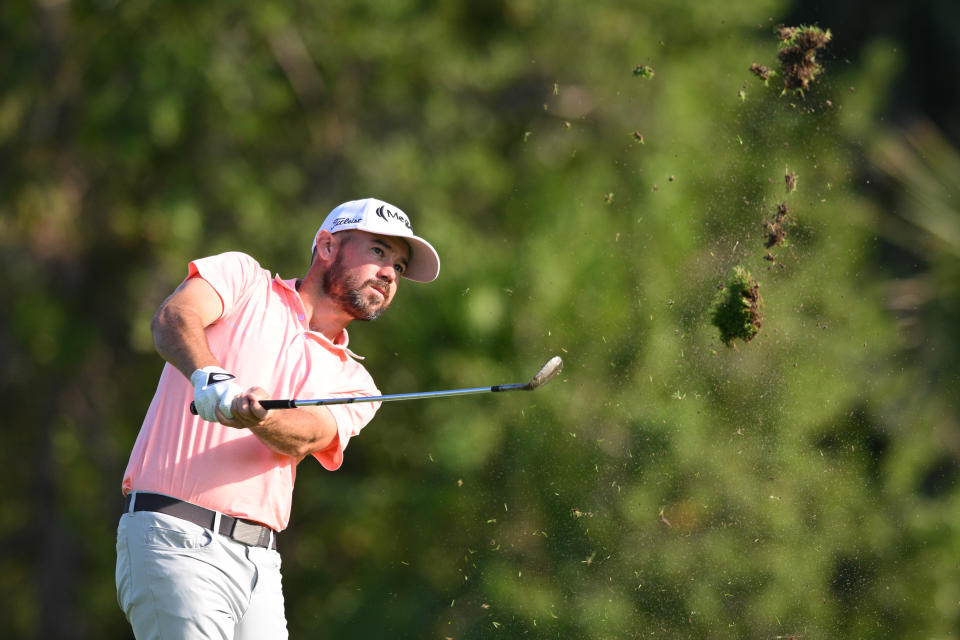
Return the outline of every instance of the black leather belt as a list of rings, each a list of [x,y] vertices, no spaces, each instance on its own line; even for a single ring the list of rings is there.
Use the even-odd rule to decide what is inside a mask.
[[[216,516],[216,512],[197,505],[161,494],[136,492],[133,511],[148,511],[166,514],[191,522],[212,531]],[[277,533],[268,527],[254,522],[221,514],[219,528],[219,533],[245,545],[277,550]],[[124,513],[129,512],[131,500],[134,493],[124,496]]]

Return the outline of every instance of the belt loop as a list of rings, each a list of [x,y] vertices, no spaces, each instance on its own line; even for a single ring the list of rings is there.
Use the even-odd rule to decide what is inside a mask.
[[[127,513],[132,513],[135,511],[135,507],[137,495],[138,491],[131,491],[129,495],[130,495],[130,499],[129,506]]]
[[[220,535],[221,514],[219,511],[214,511],[214,519],[212,527],[213,534]]]
[[[269,531],[269,538],[267,548],[270,549],[275,549],[275,533],[272,528]]]

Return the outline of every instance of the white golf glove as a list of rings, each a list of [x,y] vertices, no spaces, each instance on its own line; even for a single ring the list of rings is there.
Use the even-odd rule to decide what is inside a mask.
[[[194,387],[194,403],[198,414],[205,420],[212,422],[217,422],[216,411],[218,407],[224,416],[232,419],[231,405],[234,398],[243,391],[235,381],[235,376],[217,366],[208,366],[193,372],[190,379]]]

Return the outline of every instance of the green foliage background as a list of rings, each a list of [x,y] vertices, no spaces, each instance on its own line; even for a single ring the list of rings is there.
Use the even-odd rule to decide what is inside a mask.
[[[822,9],[775,0],[681,3],[656,0],[417,2],[410,0],[198,3],[100,0],[3,3],[0,7],[0,258],[7,294],[0,310],[0,369],[6,398],[0,508],[0,603],[7,638],[128,638],[112,582],[120,477],[161,366],[149,336],[149,318],[194,258],[237,248],[288,278],[306,271],[312,235],[328,211],[342,201],[373,194],[401,206],[442,254],[441,278],[431,285],[407,283],[384,319],[351,328],[351,341],[386,394],[524,381],[552,354],[565,358],[564,376],[538,392],[384,405],[333,475],[308,462],[300,468],[293,519],[282,546],[289,627],[294,638],[825,638],[960,637],[957,349],[960,157],[947,140],[960,134],[956,120],[940,120],[945,136],[896,90],[923,41],[946,37],[856,26],[855,2]],[[748,71],[751,62],[776,66],[775,26],[802,18],[833,31],[824,74],[807,95],[780,95],[777,77],[766,86]],[[708,320],[715,289],[741,263],[760,281],[765,325],[754,341],[727,349]],[[781,202],[791,209],[789,244],[766,261],[763,225]],[[916,5],[930,24],[958,24],[956,7]],[[650,79],[632,75],[638,63],[656,70]],[[797,174],[797,190],[787,194],[783,176]]]

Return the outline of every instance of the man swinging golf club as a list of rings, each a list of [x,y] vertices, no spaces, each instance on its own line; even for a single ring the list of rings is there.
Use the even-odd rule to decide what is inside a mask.
[[[312,263],[302,280],[273,277],[250,256],[234,251],[190,262],[187,277],[157,311],[151,326],[157,352],[167,360],[123,477],[124,511],[118,527],[116,580],[118,600],[139,640],[150,638],[286,639],[287,634],[276,536],[288,525],[296,464],[312,455],[329,471],[340,467],[348,441],[371,420],[380,402],[305,407],[294,411],[266,411],[258,400],[302,396],[377,396],[380,392],[348,347],[347,325],[354,320],[374,320],[391,305],[400,277],[422,282],[434,281],[440,269],[435,248],[413,233],[409,218],[397,207],[373,198],[342,203],[329,214],[314,238]],[[199,416],[187,410],[192,401]]]

